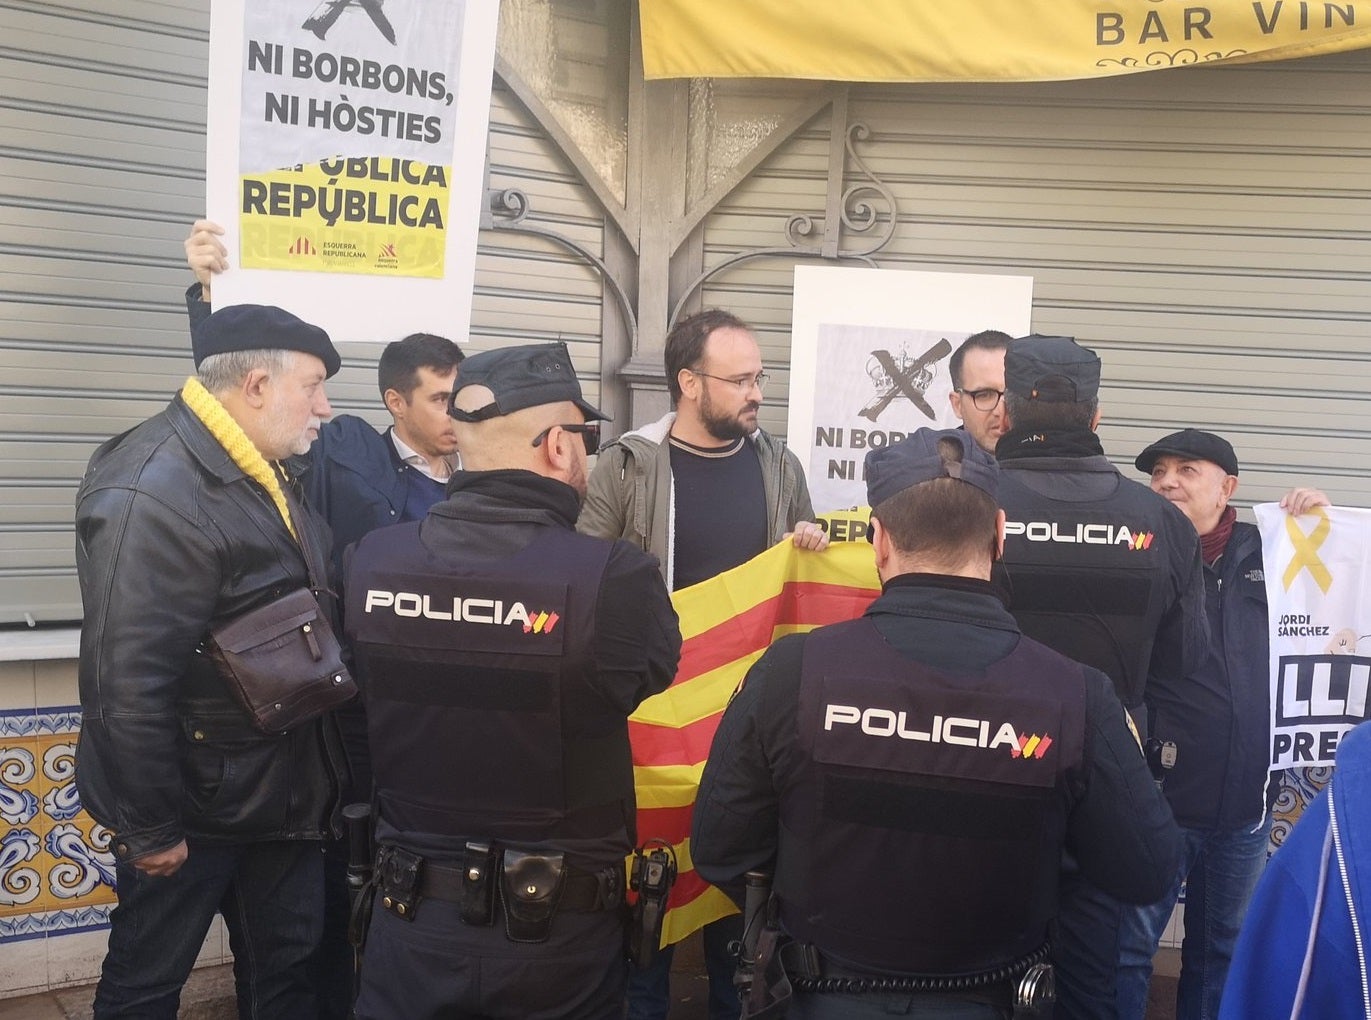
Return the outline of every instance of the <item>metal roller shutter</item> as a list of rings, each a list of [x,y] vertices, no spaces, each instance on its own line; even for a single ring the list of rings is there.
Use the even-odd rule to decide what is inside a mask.
[[[182,293],[189,281],[180,242],[203,207],[208,0],[122,0],[116,7],[90,0],[0,4],[0,522],[0,624],[79,620],[80,606],[73,565],[72,508],[77,484],[94,446],[158,411],[191,370]],[[485,232],[478,257],[472,350],[524,340],[566,339],[591,400],[598,399],[601,285],[590,269],[544,241],[508,232]],[[491,185],[526,190],[535,212],[528,218],[599,251],[604,230],[600,212],[527,115],[496,84],[491,115]],[[356,345],[329,389],[336,410],[385,421],[375,388],[375,346]]]
[[[896,196],[900,220],[893,240],[876,258],[887,268],[1031,274],[1035,279],[1035,330],[1073,335],[1099,351],[1104,361],[1102,440],[1107,451],[1130,471],[1133,454],[1161,433],[1190,424],[1220,432],[1233,440],[1243,466],[1241,503],[1274,499],[1293,482],[1313,483],[1348,505],[1371,505],[1371,462],[1364,453],[1371,430],[1371,243],[1371,52],[1231,68],[1190,68],[1093,81],[1044,85],[863,87],[852,90],[851,118],[869,125],[873,136],[858,151]],[[777,243],[790,212],[822,213],[827,136],[825,115],[777,152],[706,221],[706,264],[741,248]],[[758,323],[769,363],[783,368],[788,356],[791,264],[769,259],[721,276],[706,291],[705,302],[735,307]],[[771,400],[768,426],[784,427],[780,400]]]

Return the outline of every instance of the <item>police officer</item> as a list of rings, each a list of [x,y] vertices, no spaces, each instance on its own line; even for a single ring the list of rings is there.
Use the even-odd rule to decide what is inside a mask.
[[[1107,677],[1023,636],[989,582],[991,566],[1003,546],[1004,515],[996,507],[998,468],[965,430],[921,430],[901,444],[869,453],[866,463],[872,541],[883,591],[861,619],[778,640],[753,667],[723,716],[703,774],[690,847],[697,872],[735,894],[749,869],[773,870],[775,919],[788,943],[778,951],[794,989],[790,1017],[857,1017],[908,1014],[974,1018],[1007,1017],[1022,976],[1043,960],[1064,846],[1093,880],[1119,897],[1146,903],[1165,885],[1179,849],[1175,824],[1149,773]]]
[[[1104,454],[1095,432],[1099,419],[1100,358],[1070,338],[1033,335],[1011,342],[1006,353],[1006,413],[1010,427],[996,447],[1001,470],[1000,502],[1007,516],[1004,561],[1012,588],[1011,609],[1023,632],[1060,652],[1105,672],[1141,730],[1146,726],[1143,692],[1149,673],[1179,679],[1202,663],[1209,645],[1200,547],[1195,528],[1178,509],[1138,482],[1123,477]],[[1058,1016],[1097,1019],[1114,1017],[1121,905],[1092,886],[1086,874],[1065,881],[1059,938],[1054,948],[1059,993]]]
[[[486,351],[465,360],[451,407],[465,459],[448,492],[423,521],[375,531],[360,542],[350,562],[346,619],[366,694],[378,806],[378,892],[364,957],[357,1017],[396,1020],[427,1017],[618,1017],[625,985],[623,862],[634,841],[634,794],[626,718],[645,697],[668,686],[681,650],[677,620],[654,558],[626,544],[577,535],[574,528],[603,414],[583,399],[564,343]]]

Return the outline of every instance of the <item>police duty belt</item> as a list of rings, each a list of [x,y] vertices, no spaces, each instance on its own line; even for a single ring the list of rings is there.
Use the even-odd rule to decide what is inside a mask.
[[[1000,967],[977,973],[949,975],[880,975],[846,968],[826,957],[813,945],[790,942],[780,949],[781,959],[795,989],[805,993],[853,994],[882,993],[965,995],[979,1000],[1007,1006],[1030,1005],[1014,1001],[1018,988],[1011,989],[1010,982],[1025,977],[1046,964],[1049,948],[1046,944],[1026,956]]]

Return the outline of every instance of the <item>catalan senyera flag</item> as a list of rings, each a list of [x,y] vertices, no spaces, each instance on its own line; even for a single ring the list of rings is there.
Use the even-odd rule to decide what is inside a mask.
[[[693,807],[703,766],[724,708],[746,672],[776,637],[859,616],[880,590],[870,545],[865,541],[835,542],[821,553],[799,550],[786,540],[739,567],[672,595],[684,641],[678,675],[667,690],[643,702],[629,721],[637,795],[639,840],[659,838],[673,845],[680,868],[663,927],[662,945],[675,943],[708,922],[736,911],[731,900],[694,874],[689,843]],[[828,515],[866,519],[870,510]]]
[[[1020,0],[863,0],[858,4],[815,0],[639,0],[645,76],[649,79],[691,77],[770,77],[879,82],[1040,81],[1092,78],[1197,64],[1243,63],[1294,58],[1371,47],[1371,20],[1358,4],[1284,0],[1209,0],[1200,4],[1165,0],[1055,0],[1037,3]]]

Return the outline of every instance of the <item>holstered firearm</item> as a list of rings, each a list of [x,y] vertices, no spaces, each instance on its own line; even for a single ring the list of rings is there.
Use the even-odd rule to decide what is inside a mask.
[[[369,803],[352,803],[342,808],[348,851],[346,878],[350,903],[348,930],[348,940],[353,949],[352,990],[354,1003],[360,990],[360,976],[363,950],[370,921],[374,886],[372,809]]]
[[[662,839],[647,840],[634,851],[630,879],[630,889],[637,893],[637,900],[633,907],[629,932],[629,956],[639,971],[648,970],[659,951],[661,932],[670,890],[677,876],[677,863],[673,847]]]
[[[745,891],[742,939],[736,946],[736,966],[733,979],[740,1001],[745,1002],[752,986],[755,970],[758,939],[766,920],[766,910],[771,891],[771,877],[767,872],[750,871],[745,874]]]
[[[785,1017],[793,991],[781,957],[781,949],[790,941],[780,929],[777,917],[776,904],[771,895],[773,881],[768,873],[750,870],[745,876],[744,927],[734,980],[739,992],[742,1020],[778,1020]]]

